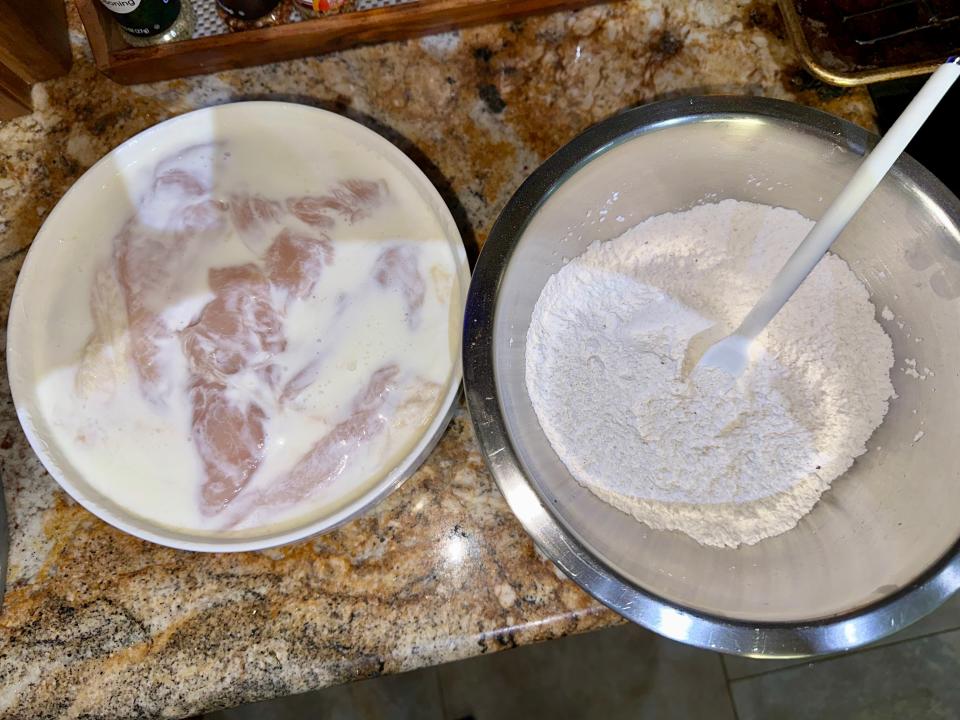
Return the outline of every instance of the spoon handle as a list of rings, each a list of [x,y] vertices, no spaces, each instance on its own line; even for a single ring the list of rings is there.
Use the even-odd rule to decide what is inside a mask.
[[[794,252],[763,295],[734,333],[752,341],[761,332],[797,289],[883,178],[934,109],[960,75],[960,57],[951,57],[934,72],[881,140],[865,158],[853,176]]]

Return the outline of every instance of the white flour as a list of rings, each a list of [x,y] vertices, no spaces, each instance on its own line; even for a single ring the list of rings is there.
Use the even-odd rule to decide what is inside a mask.
[[[894,361],[891,342],[877,321],[866,289],[841,258],[827,255],[755,344],[756,358],[738,384],[719,371],[697,372],[692,381],[680,380],[679,371],[690,337],[718,321],[735,327],[813,224],[795,211],[730,200],[650,219],[610,242],[595,243],[548,280],[534,310],[526,344],[526,383],[537,417],[555,451],[576,479],[606,501],[655,529],[680,530],[706,545],[735,547],[788,531],[808,512],[833,480],[848,469],[886,413],[893,390],[888,373]]]

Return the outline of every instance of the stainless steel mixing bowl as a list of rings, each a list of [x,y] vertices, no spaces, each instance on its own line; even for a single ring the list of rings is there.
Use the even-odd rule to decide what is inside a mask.
[[[933,610],[960,586],[960,448],[955,431],[960,395],[960,228],[960,200],[909,157],[902,157],[834,247],[869,288],[880,321],[892,338],[897,359],[892,379],[898,396],[863,454],[793,531],[737,550],[708,548],[677,532],[654,531],[599,500],[575,481],[552,450],[535,417],[524,383],[525,339],[533,307],[548,277],[595,240],[608,240],[648,216],[727,198],[784,206],[816,219],[853,172],[862,153],[877,139],[855,125],[815,110],[775,100],[713,97],[670,101],[629,110],[592,128],[555,154],[524,183],[501,215],[480,256],[469,295],[464,342],[465,383],[471,415],[490,468],[512,508],[536,543],[578,584],[620,614],[666,636],[695,645],[746,655],[787,657],[832,652],[864,644],[896,631]]]

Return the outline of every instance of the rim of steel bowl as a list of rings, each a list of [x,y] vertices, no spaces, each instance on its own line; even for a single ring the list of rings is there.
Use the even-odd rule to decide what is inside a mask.
[[[861,155],[876,142],[878,137],[851,123],[814,109],[779,100],[744,97],[700,97],[664,101],[624,111],[588,129],[547,159],[519,188],[500,215],[481,252],[470,287],[465,318],[463,349],[464,382],[468,406],[486,462],[510,507],[536,543],[565,574],[596,599],[625,618],[669,638],[693,645],[733,654],[761,657],[800,657],[836,652],[866,644],[891,634],[930,613],[960,587],[960,541],[910,583],[889,596],[848,613],[803,623],[751,622],[702,613],[671,602],[629,582],[592,555],[549,511],[538,493],[525,476],[507,431],[494,372],[494,324],[499,288],[511,256],[527,226],[543,204],[566,179],[597,156],[641,134],[672,125],[718,119],[758,117],[796,123],[832,136],[834,141]],[[954,217],[960,217],[960,203],[931,173],[906,155],[898,161],[898,168],[921,187]]]

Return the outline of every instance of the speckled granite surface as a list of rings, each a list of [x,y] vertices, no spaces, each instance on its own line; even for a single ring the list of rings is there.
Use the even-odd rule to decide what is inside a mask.
[[[67,499],[39,465],[19,429],[3,369],[0,390],[0,457],[12,531],[8,592],[0,619],[0,718],[93,717],[174,717],[383,673],[396,672],[607,625],[617,620],[539,557],[485,471],[466,415],[462,410],[425,466],[378,509],[332,533],[279,551],[233,555],[198,555],[155,547],[113,530]],[[815,105],[872,127],[872,108],[864,91],[825,87],[804,74],[783,37],[772,3],[624,1],[583,10],[246,70],[132,88],[117,86],[94,71],[74,18],[76,62],[70,75],[34,89],[34,114],[0,126],[0,265],[3,323],[23,253],[44,217],[73,180],[110,148],[158,120],[204,105],[238,99],[275,98],[321,105],[358,119],[394,140],[424,168],[454,208],[471,251],[479,248],[499,210],[529,171],[552,151],[590,124],[632,104],[680,94],[715,92],[777,96]]]

